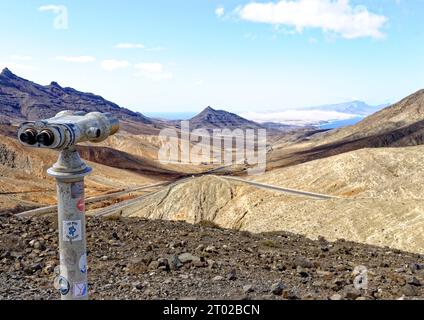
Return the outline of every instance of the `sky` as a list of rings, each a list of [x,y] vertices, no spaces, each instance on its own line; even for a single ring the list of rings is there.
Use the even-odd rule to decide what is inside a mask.
[[[8,67],[18,75],[44,85],[56,80],[60,85],[98,94],[122,106],[141,112],[197,112],[209,106],[239,113],[273,111],[358,100],[375,105],[396,101],[424,87],[424,0],[267,0],[263,1],[225,0],[166,0],[110,0],[34,1],[0,0],[0,67]]]

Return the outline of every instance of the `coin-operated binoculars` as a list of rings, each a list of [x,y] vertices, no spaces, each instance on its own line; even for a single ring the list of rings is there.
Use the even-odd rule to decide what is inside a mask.
[[[81,300],[88,299],[86,240],[85,202],[84,195],[84,177],[93,170],[83,162],[76,148],[77,144],[83,142],[102,142],[119,130],[119,120],[108,113],[93,112],[87,114],[83,112],[63,111],[51,119],[21,123],[18,132],[18,139],[26,147],[60,150],[58,161],[47,171],[49,175],[55,178],[57,183],[59,240],[60,262],[60,275],[56,280],[55,285],[60,291],[62,300]]]

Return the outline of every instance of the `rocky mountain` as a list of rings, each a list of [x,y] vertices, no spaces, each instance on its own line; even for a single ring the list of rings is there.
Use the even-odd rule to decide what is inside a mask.
[[[236,114],[221,110],[216,110],[210,107],[208,107],[197,115],[189,120],[191,129],[198,129],[202,128],[209,129],[228,129],[232,130],[237,129],[254,129],[263,128],[261,125],[255,122],[248,120],[237,115]]]
[[[179,127],[181,122],[155,119],[151,119],[139,113],[121,107],[114,103],[94,94],[81,92],[69,87],[61,87],[57,82],[53,82],[49,85],[44,86],[19,77],[6,68],[0,74],[0,125],[14,123],[26,120],[35,120],[54,116],[58,112],[64,110],[75,110],[89,112],[97,111],[102,112],[109,112],[121,119],[122,128],[131,133],[138,134],[157,135],[160,129],[167,127]],[[247,120],[235,114],[220,110],[215,110],[209,107],[190,120],[191,129],[205,128],[210,129],[253,129],[262,128],[262,126],[252,121]]]
[[[32,120],[54,116],[58,112],[64,110],[74,110],[90,112],[98,111],[101,112],[109,112],[117,115],[120,119],[133,121],[137,123],[146,124],[152,124],[151,120],[143,115],[118,106],[118,105],[92,93],[86,93],[78,91],[72,88],[63,88],[57,82],[53,82],[49,85],[43,86],[19,77],[11,72],[9,69],[5,68],[0,75],[0,122],[15,121],[20,121],[25,119]]]

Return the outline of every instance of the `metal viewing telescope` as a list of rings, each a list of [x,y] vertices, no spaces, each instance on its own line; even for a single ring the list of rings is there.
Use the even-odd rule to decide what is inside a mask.
[[[54,117],[49,119],[22,123],[18,131],[18,140],[27,147],[51,149],[60,151],[58,161],[46,173],[55,178],[57,183],[59,240],[60,266],[60,275],[55,281],[55,286],[60,292],[62,300],[88,300],[87,263],[86,238],[85,202],[84,193],[84,177],[91,173],[92,169],[81,159],[76,147],[77,143],[88,142],[102,142],[119,130],[119,122],[117,118],[108,113],[95,112],[91,113],[67,111],[62,111]]]

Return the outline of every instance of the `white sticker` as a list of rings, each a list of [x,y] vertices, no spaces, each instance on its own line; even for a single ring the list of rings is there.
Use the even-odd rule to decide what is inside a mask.
[[[83,282],[84,283],[76,283],[74,284],[73,293],[74,297],[78,298],[81,297],[85,297],[87,294],[87,283]]]
[[[66,278],[62,276],[59,276],[55,278],[54,283],[54,287],[60,291],[61,295],[63,295],[64,296],[68,294],[70,290],[70,286],[69,282]]]
[[[82,239],[82,235],[81,220],[77,220],[79,221],[63,221],[63,240],[66,241],[81,241]]]
[[[79,260],[79,269],[81,273],[85,274],[87,271],[87,256],[85,252],[84,255],[83,253]]]

